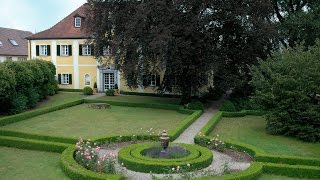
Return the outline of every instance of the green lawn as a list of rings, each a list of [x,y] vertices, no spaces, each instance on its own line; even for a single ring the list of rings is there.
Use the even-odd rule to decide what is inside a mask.
[[[8,125],[3,127],[9,129],[22,131],[33,132],[44,134],[55,135],[78,138],[80,136],[85,138],[103,135],[109,135],[114,134],[118,135],[129,134],[147,134],[147,129],[153,128],[156,133],[165,129],[169,129],[176,126],[189,115],[179,113],[175,111],[158,109],[114,106],[110,109],[96,109],[88,108],[86,104],[80,104],[82,105],[75,106],[46,114]]]
[[[66,103],[72,101],[84,98],[86,96],[79,92],[65,92],[59,91],[59,93],[53,96],[48,96],[47,99],[43,100],[44,101],[39,102],[36,108],[40,108],[54,106]]]
[[[296,178],[292,177],[282,176],[270,174],[264,174],[257,179],[259,180],[312,180],[312,179]]]
[[[98,99],[114,101],[134,102],[141,103],[153,103],[170,104],[177,104],[177,106],[180,102],[180,99],[178,98],[173,98],[159,97],[145,96],[127,95],[123,95],[119,96],[105,96],[98,98]]]
[[[230,118],[222,118],[215,128],[211,134],[211,136],[216,136],[214,135],[219,134],[222,139],[227,138],[233,139],[245,143],[250,144],[262,149],[271,154],[277,154],[294,156],[315,157],[320,158],[320,143],[308,143],[297,140],[292,138],[281,136],[270,135],[266,133],[265,129],[266,125],[266,121],[263,117],[255,116],[244,116],[246,117]]]
[[[69,179],[63,172],[60,167],[60,154],[54,153],[45,152],[28,150],[23,150],[14,148],[0,147],[0,172],[1,176],[0,179],[6,180],[19,179],[29,180],[42,179],[50,179],[54,180],[58,179],[61,180],[65,179]]]

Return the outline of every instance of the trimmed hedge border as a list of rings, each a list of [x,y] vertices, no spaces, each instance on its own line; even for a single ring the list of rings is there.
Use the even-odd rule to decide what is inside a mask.
[[[5,125],[17,122],[30,118],[44,114],[62,109],[70,107],[81,104],[85,101],[82,99],[80,100],[78,100],[70,102],[64,104],[51,107],[43,108],[18,114],[10,116],[5,116],[7,117],[0,118],[0,126],[5,126]]]
[[[277,155],[267,155],[265,151],[261,149],[254,146],[232,140],[226,139],[225,141],[227,148],[231,148],[239,151],[247,153],[254,157],[256,161],[260,162],[263,166],[263,171],[266,173],[270,173],[280,175],[293,177],[316,178],[320,178],[320,158],[306,158],[293,156]],[[266,113],[264,112],[255,111],[249,110],[251,111],[231,112],[217,112],[201,130],[198,135],[194,139],[195,143],[200,145],[205,146],[208,141],[212,138],[208,136],[212,131],[221,119],[221,117],[239,117],[244,115],[256,115]],[[250,178],[246,178],[236,177],[233,179],[252,179]],[[222,177],[225,179],[230,176],[228,175]],[[296,174],[300,174],[299,176]]]
[[[145,96],[160,97],[175,98],[180,98],[180,95],[168,94],[163,94],[149,93],[133,92],[124,91],[120,91],[120,94],[129,95]]]
[[[219,111],[223,113],[223,115],[221,116],[226,117],[243,117],[247,115],[261,116],[266,114],[267,113],[266,111],[254,110],[240,110],[242,111],[235,112]]]
[[[152,160],[148,161],[145,159],[141,159],[132,155],[132,151],[136,149],[138,147],[145,144],[133,144],[135,145],[130,145],[123,148],[119,151],[118,155],[118,159],[120,163],[124,163],[124,164],[128,169],[140,172],[153,173],[163,173],[168,172],[171,168],[175,168],[178,166],[182,167],[180,168],[185,168],[191,171],[191,170],[195,170],[204,168],[208,166],[212,163],[213,157],[212,153],[209,149],[196,145],[183,144],[179,144],[189,149],[193,149],[200,152],[200,156],[197,158],[185,161],[156,161]],[[186,167],[189,162],[191,165],[190,167]],[[148,143],[151,147],[154,143]]]
[[[51,152],[55,152],[59,153],[63,152],[66,148],[70,146],[70,144],[61,143],[53,142],[42,141],[38,140],[26,139],[21,138],[4,136],[0,136],[0,146],[14,147],[16,148],[33,150],[37,150]]]
[[[292,177],[307,178],[320,178],[320,167],[311,166],[297,165],[280,164],[268,163],[264,163],[263,166],[263,171],[266,173]]]
[[[63,88],[59,88],[58,91],[71,92],[83,92],[83,89],[71,89]]]
[[[132,150],[131,153],[132,156],[139,159],[148,161],[163,162],[184,162],[200,157],[200,155],[201,155],[199,151],[195,149],[189,149],[187,150],[191,153],[188,156],[179,158],[169,159],[152,158],[147,156],[143,156],[141,155],[143,150],[150,148],[152,146],[156,146],[160,147],[160,143],[144,143],[146,144],[141,144],[137,145],[138,147]],[[184,144],[179,144],[174,144],[169,146],[180,145],[181,147],[185,147]]]
[[[93,99],[85,99],[84,102],[87,103],[107,103],[111,105],[120,106],[134,107],[151,108],[161,109],[170,110],[174,110],[178,111],[180,108],[180,106],[178,105],[165,104],[147,103],[136,103],[130,102],[112,101],[105,100]]]
[[[60,162],[61,160],[61,165],[62,169],[67,176],[72,179],[77,180],[85,180],[89,179],[96,180],[105,179],[116,180],[123,179],[122,175],[100,173],[88,170],[76,162],[74,158],[74,153],[76,150],[74,146],[70,146],[66,149],[65,149],[61,155]]]
[[[53,136],[45,135],[29,132],[23,132],[11,130],[4,129],[0,129],[0,136],[10,136],[22,138],[29,139],[41,140],[44,141],[57,142],[71,144],[75,144],[77,141],[77,139],[69,138],[65,137]]]

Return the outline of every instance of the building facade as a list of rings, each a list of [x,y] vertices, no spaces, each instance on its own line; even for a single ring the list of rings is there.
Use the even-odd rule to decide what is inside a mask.
[[[57,73],[57,78],[60,88],[81,89],[88,86],[93,88],[95,82],[99,92],[103,92],[109,89],[114,89],[116,85],[120,90],[152,93],[156,91],[156,87],[160,82],[160,75],[151,75],[149,84],[137,89],[129,89],[126,85],[126,81],[121,76],[121,72],[115,68],[114,64],[99,64],[93,55],[94,51],[93,46],[88,41],[88,37],[85,32],[83,24],[86,22],[85,13],[85,5],[83,5],[76,10],[55,25],[49,29],[35,34],[31,36],[27,37],[28,41],[28,55],[29,59],[41,59],[50,61],[55,65]],[[103,50],[103,54],[105,59],[113,58],[112,47],[105,47]]]
[[[3,62],[7,60],[11,60],[15,61],[20,60],[27,60],[28,54],[28,43],[26,39],[24,39],[28,36],[32,35],[32,33],[31,32],[13,29],[5,28],[0,27],[0,62]]]

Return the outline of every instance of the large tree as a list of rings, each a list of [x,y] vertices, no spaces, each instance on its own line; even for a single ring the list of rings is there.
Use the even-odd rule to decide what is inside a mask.
[[[276,21],[279,22],[278,25],[279,32],[281,36],[281,41],[284,46],[288,46],[293,47],[297,44],[299,44],[303,42],[306,47],[310,46],[315,45],[315,40],[320,37],[320,2],[316,0],[273,0],[273,5],[275,13]]]
[[[187,103],[193,94],[197,93],[199,88],[207,83],[207,77],[210,73],[221,79],[227,86],[231,86],[239,76],[247,73],[247,65],[254,63],[258,57],[265,58],[272,47],[274,32],[269,19],[272,15],[272,1],[233,0],[229,1],[219,0],[152,0],[140,1],[134,0],[130,1],[126,0],[88,0],[87,26],[88,32],[92,34],[95,45],[95,55],[99,61],[102,55],[102,48],[111,44],[116,53],[115,62],[122,71],[129,87],[135,88],[143,83],[143,75],[155,71],[164,71],[164,77],[159,90],[171,92],[176,90],[182,94],[182,103]]]

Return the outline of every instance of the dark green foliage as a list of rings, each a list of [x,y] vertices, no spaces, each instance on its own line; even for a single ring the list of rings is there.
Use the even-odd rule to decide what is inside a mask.
[[[211,85],[208,89],[208,91],[204,96],[205,99],[212,100],[217,100],[221,98],[221,97],[224,93],[223,89],[220,88],[216,86],[212,87]]]
[[[93,89],[90,87],[87,87],[83,88],[83,94],[86,95],[92,95],[93,93]]]
[[[45,98],[49,95],[55,94],[57,90],[57,84],[55,80],[55,66],[50,62],[39,60],[29,60],[27,61],[20,61],[16,62],[12,61],[8,61],[0,64],[0,74],[5,74],[7,75],[2,75],[3,79],[0,79],[0,90],[1,96],[0,100],[1,106],[0,112],[14,114],[19,113],[29,108],[35,107],[38,101]],[[12,77],[5,77],[9,75]]]
[[[273,11],[271,1],[251,1],[247,0],[240,3],[234,0],[230,1],[221,1],[217,0],[203,1],[193,0],[185,1],[181,0],[175,1],[160,0],[140,1],[122,1],[112,0],[106,1],[88,0],[89,11],[87,13],[87,29],[95,38],[95,56],[100,60],[103,55],[101,49],[109,45],[113,46],[115,54],[115,62],[122,71],[129,87],[136,88],[143,83],[144,75],[157,72],[165,72],[158,90],[162,92],[172,92],[181,94],[181,104],[190,103],[192,94],[196,94],[202,86],[208,85],[208,75],[211,74],[222,79],[220,82],[234,83],[245,76],[248,71],[247,65],[257,62],[257,57],[265,58],[273,46],[273,40],[276,33],[269,18],[273,16]]]
[[[307,141],[320,141],[320,130],[319,126],[320,122],[320,102],[315,98],[316,94],[320,94],[320,63],[319,59],[320,55],[320,46],[318,42],[318,45],[309,49],[309,51],[303,51],[304,48],[300,46],[292,49],[288,49],[274,53],[272,57],[265,62],[261,61],[259,65],[252,67],[252,72],[253,78],[251,82],[255,89],[255,94],[252,98],[264,109],[270,111],[267,117],[267,132],[274,134],[282,134],[288,136],[292,136]]]
[[[130,95],[145,96],[161,97],[177,98],[181,97],[179,95],[171,94],[163,94],[159,93],[159,94],[152,93],[148,93],[134,92],[124,91],[120,91],[121,94]]]
[[[248,97],[232,97],[232,94],[230,100],[233,103],[237,111],[246,110],[256,110],[258,109],[258,105],[256,105],[254,101]]]
[[[94,84],[93,88],[97,88],[97,83],[95,81]]]
[[[105,91],[106,96],[114,96],[115,94],[114,95],[114,90],[113,89],[109,89]]]
[[[312,46],[316,44],[316,38],[320,38],[320,24],[319,20],[320,16],[319,17],[320,11],[320,2],[315,0],[312,1],[308,0],[297,0],[293,1],[283,0],[273,0],[274,5],[275,13],[278,19],[277,25],[281,39],[280,39],[283,45],[293,47],[298,43],[304,43],[304,47]]]
[[[57,90],[61,91],[68,92],[83,92],[83,89],[69,89],[60,88]]]
[[[196,100],[191,101],[189,104],[188,102],[187,109],[196,110],[202,110],[203,111],[204,110],[204,106],[203,105],[200,101]]]
[[[237,111],[234,105],[231,101],[227,100],[226,101],[225,100],[219,109],[220,111],[233,112]]]

